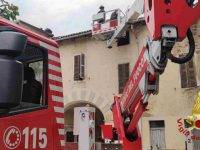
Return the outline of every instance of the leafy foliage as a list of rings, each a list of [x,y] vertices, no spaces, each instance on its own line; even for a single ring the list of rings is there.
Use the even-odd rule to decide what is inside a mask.
[[[12,4],[11,4],[4,0],[0,0],[0,16],[1,16],[9,20],[15,21],[17,20],[17,16],[19,16],[19,11],[18,7]]]

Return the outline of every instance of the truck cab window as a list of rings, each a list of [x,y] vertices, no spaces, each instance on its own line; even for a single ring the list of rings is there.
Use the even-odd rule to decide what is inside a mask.
[[[31,63],[25,67],[24,68],[24,80],[23,87],[22,102],[25,102],[37,104],[42,104],[43,92],[42,94],[43,82],[43,77],[44,73],[43,72],[44,68],[43,65],[44,65],[43,61],[36,61]]]
[[[39,47],[29,45],[28,47],[27,45],[27,49],[23,55],[21,56],[22,60],[21,61],[24,65],[24,76],[23,87],[22,100],[22,104],[25,103],[40,105],[46,105],[45,100],[44,102],[45,96],[45,87],[46,79],[45,79],[47,75],[46,73],[47,65],[46,66],[47,60],[47,52]]]
[[[39,82],[36,78],[35,70],[33,68],[29,66],[30,67],[25,67],[24,70],[24,82],[23,87],[22,102],[27,102],[36,104],[40,104],[41,103],[42,93],[42,82]]]
[[[24,65],[24,76],[23,87],[22,100],[22,104],[25,103],[40,105],[45,105],[45,100],[44,102],[45,96],[45,91],[46,71],[46,61],[47,63],[46,51],[38,47],[29,45],[27,48],[27,49],[23,55],[21,56],[22,60],[21,61]]]
[[[35,79],[41,83],[43,83],[43,68],[44,70],[43,66],[43,64],[44,66],[43,61],[35,61],[37,62],[33,62],[29,64],[29,68],[30,66],[34,71],[35,75]]]

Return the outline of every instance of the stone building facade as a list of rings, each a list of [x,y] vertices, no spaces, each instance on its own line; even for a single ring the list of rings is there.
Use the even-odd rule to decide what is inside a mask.
[[[65,108],[66,130],[69,134],[69,138],[73,128],[73,107],[80,106],[90,105],[96,108],[98,112],[98,115],[96,119],[98,121],[97,126],[104,122],[108,124],[112,124],[112,112],[110,111],[110,107],[113,101],[113,96],[119,94],[119,65],[124,64],[129,64],[129,74],[130,74],[140,51],[145,44],[148,31],[143,23],[138,23],[129,31],[130,37],[130,44],[118,47],[115,44],[112,49],[107,49],[105,41],[99,41],[92,37],[91,31],[87,31],[56,38],[59,43],[60,47],[61,58],[63,77]],[[193,147],[193,142],[190,143],[184,134],[180,131],[180,125],[181,119],[187,118],[191,113],[195,98],[199,90],[200,80],[200,22],[192,27],[196,43],[196,49],[195,56],[190,64],[185,64],[181,66],[177,64],[174,64],[169,61],[165,72],[160,78],[160,90],[158,95],[150,97],[148,109],[141,119],[139,124],[141,128],[143,147],[144,150],[159,148],[167,149],[184,150],[188,147]],[[75,72],[75,56],[77,56],[84,55],[84,77],[80,80],[75,80],[74,76]],[[187,41],[177,44],[174,49],[177,52],[187,49]],[[97,139],[100,139],[100,133],[97,134]]]

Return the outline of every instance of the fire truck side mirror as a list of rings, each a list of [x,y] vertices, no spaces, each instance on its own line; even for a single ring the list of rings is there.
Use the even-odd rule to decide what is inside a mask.
[[[27,36],[23,34],[17,32],[9,31],[1,31],[0,34],[0,85],[0,109],[8,109],[19,105],[21,101],[22,96],[23,82],[23,64],[14,58],[20,55],[24,52],[27,42]]]

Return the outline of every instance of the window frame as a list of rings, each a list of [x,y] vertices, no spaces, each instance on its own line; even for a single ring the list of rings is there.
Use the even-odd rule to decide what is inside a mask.
[[[149,120],[149,125],[150,139],[150,145],[151,149],[153,145],[152,144],[153,140],[152,137],[151,139],[152,135],[151,136],[152,132],[156,132],[158,130],[162,130],[164,134],[164,140],[162,144],[164,145],[161,145],[165,147],[161,147],[165,149],[166,147],[166,124],[165,120]],[[157,125],[155,124],[158,123]]]
[[[26,61],[26,64],[24,65],[29,66],[30,64],[31,63],[38,62],[43,60],[43,76],[42,91],[42,100],[45,106],[46,104],[48,107],[48,51],[47,49],[40,46],[39,46],[32,44],[29,43],[28,45],[35,47],[36,47],[41,50],[44,55],[43,54],[43,59],[40,59],[42,58],[36,60],[36,59],[34,60]]]
[[[124,35],[117,40],[117,47],[119,47],[129,45],[131,40],[130,39],[130,31],[126,31],[125,34],[126,35]]]
[[[43,75],[42,84],[41,82],[42,86],[42,96],[41,94],[42,98],[42,104],[39,105],[45,105],[43,106],[47,105],[48,106],[48,84],[47,85],[48,81],[48,57],[46,58],[43,59],[45,60],[39,59],[36,61],[32,61],[28,62],[28,63],[27,67],[28,66],[32,63],[33,63],[41,61],[43,62]],[[48,53],[47,54],[48,56]]]
[[[193,59],[192,58],[189,62],[182,64],[179,65],[180,78],[181,86],[182,89],[186,89],[196,87],[198,86],[198,82],[196,74],[196,69],[195,64]],[[194,80],[195,80],[193,84],[192,82],[193,80],[190,78],[192,77],[190,73],[192,70],[193,72]],[[192,63],[192,69],[191,66],[190,67],[191,64],[189,63]],[[185,75],[185,80],[184,78]]]
[[[74,69],[73,80],[76,81],[81,81],[85,80],[85,54],[82,53],[78,55],[74,55]],[[76,61],[78,61],[78,63],[76,64]],[[75,66],[77,65],[78,65],[79,66]],[[77,70],[78,67],[78,72]]]

